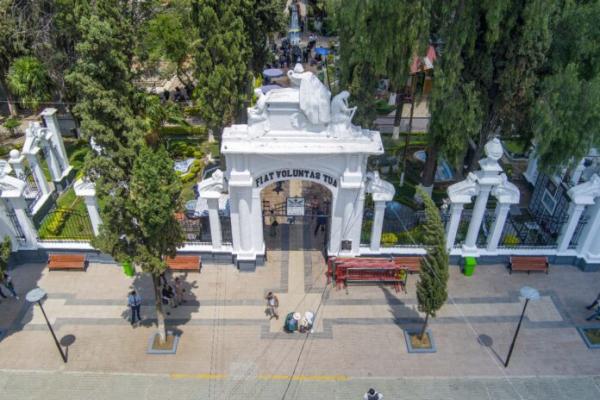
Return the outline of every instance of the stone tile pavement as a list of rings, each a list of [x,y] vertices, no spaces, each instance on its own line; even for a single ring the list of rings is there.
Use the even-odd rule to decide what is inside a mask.
[[[359,398],[369,386],[375,386],[389,398],[460,399],[482,398],[497,399],[576,399],[599,398],[600,353],[586,348],[574,327],[587,324],[585,306],[597,292],[600,273],[584,273],[570,266],[552,266],[550,274],[509,274],[503,266],[480,266],[472,278],[463,277],[457,267],[450,268],[449,301],[430,324],[439,350],[433,354],[408,354],[404,343],[403,329],[420,325],[421,317],[416,308],[416,275],[409,278],[407,293],[395,293],[391,287],[354,285],[339,291],[325,285],[325,265],[319,252],[271,251],[267,263],[255,273],[241,273],[229,265],[205,265],[201,273],[180,274],[186,285],[187,304],[171,311],[168,325],[182,335],[177,355],[159,356],[144,353],[148,338],[154,330],[150,280],[143,275],[127,278],[115,264],[92,264],[85,273],[48,271],[38,264],[19,265],[12,273],[18,290],[23,293],[39,284],[50,294],[44,306],[59,336],[74,335],[76,341],[68,347],[69,363],[63,364],[38,310],[21,301],[7,300],[0,303],[0,392],[11,398],[124,398],[130,396],[153,399],[170,392],[169,398],[283,398]],[[280,312],[317,310],[316,331],[308,336],[282,332],[283,321],[266,319],[264,296],[271,289],[280,297]],[[526,284],[540,289],[543,299],[530,305],[509,369],[502,367],[522,306],[517,290]],[[129,326],[125,296],[132,286],[140,291],[145,302],[142,311],[145,322],[139,328]],[[300,242],[306,239],[306,231],[290,229],[286,240]]]

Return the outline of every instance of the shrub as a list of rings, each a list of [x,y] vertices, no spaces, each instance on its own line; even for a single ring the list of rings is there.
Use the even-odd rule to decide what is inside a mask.
[[[503,241],[503,244],[507,246],[515,246],[519,244],[520,244],[520,239],[514,235],[510,234],[508,235],[506,235]]]
[[[390,247],[394,245],[398,242],[398,237],[395,233],[389,232],[387,232],[382,234],[381,240],[382,246],[386,247]]]
[[[188,173],[180,176],[181,182],[184,184],[188,183],[196,179],[199,174],[200,174],[204,167],[202,160],[196,159],[192,164],[190,168]]]

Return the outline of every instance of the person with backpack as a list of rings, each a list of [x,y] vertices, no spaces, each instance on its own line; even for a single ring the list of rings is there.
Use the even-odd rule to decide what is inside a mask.
[[[128,298],[128,305],[131,310],[131,325],[134,325],[136,322],[141,322],[142,320],[140,315],[141,303],[141,297],[137,294],[135,290],[134,290],[129,293]],[[136,320],[137,317],[137,321]]]
[[[371,387],[363,397],[363,400],[383,400],[383,395],[372,388]]]
[[[595,309],[594,313],[587,318],[586,317],[586,321],[590,321],[595,318],[600,320],[600,294],[599,292],[593,303],[586,307],[589,310]]]

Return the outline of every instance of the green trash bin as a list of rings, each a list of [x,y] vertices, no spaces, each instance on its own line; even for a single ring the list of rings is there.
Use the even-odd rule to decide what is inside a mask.
[[[466,257],[464,263],[464,275],[467,276],[472,276],[475,270],[477,263],[476,258],[474,257]]]
[[[124,261],[122,265],[124,274],[129,277],[133,277],[135,274],[135,270],[133,266],[130,261]]]

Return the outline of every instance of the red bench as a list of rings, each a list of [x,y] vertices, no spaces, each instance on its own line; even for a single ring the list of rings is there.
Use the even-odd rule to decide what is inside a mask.
[[[56,253],[54,254],[49,254],[47,263],[49,271],[56,270],[68,270],[85,271],[88,264],[88,262],[85,254],[66,254]]]
[[[166,262],[169,269],[173,271],[187,271],[200,272],[201,268],[201,260],[200,256],[189,256],[177,255],[175,258],[167,257]]]
[[[547,257],[516,256],[511,256],[509,265],[510,273],[511,275],[513,271],[524,271],[528,272],[528,275],[531,271],[538,272],[545,272],[547,275],[549,271],[549,265]]]
[[[418,256],[409,256],[405,257],[396,257],[393,259],[394,263],[401,266],[409,272],[412,273],[419,273],[421,268],[421,261],[422,257]]]

